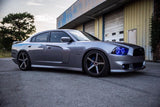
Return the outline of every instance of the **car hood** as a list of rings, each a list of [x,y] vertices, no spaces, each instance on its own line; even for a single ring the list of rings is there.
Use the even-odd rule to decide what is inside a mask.
[[[107,43],[119,46],[128,47],[128,48],[131,47],[135,49],[136,48],[140,48],[140,46],[128,43],[120,42],[113,42],[107,41],[104,43]]]

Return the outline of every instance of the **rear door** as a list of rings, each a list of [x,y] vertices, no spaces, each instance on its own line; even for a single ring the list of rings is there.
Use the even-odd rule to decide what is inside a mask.
[[[46,32],[39,34],[33,37],[32,38],[30,44],[28,46],[28,51],[32,64],[34,64],[43,65],[44,64],[46,59],[45,56],[46,58],[46,52],[45,54],[46,48],[46,44],[49,40],[50,32]]]

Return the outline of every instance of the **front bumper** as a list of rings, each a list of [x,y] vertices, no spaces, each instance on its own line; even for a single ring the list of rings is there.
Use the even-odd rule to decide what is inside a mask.
[[[111,55],[109,57],[110,62],[111,72],[130,72],[144,69],[145,67],[145,60],[144,56],[128,56],[130,55],[125,56]]]
[[[131,72],[135,71],[142,70],[145,68],[145,61],[142,63],[143,62],[139,63],[135,63],[125,64],[127,65],[127,69],[125,66],[124,68],[122,64],[121,66],[123,67],[119,69],[111,69],[111,72]],[[135,65],[141,65],[136,67],[135,66]]]

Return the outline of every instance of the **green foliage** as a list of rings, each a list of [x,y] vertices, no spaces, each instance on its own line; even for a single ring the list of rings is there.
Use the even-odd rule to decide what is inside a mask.
[[[4,17],[0,25],[0,44],[1,42],[0,48],[2,47],[6,49],[10,49],[13,41],[22,41],[28,38],[30,34],[34,33],[36,30],[36,29],[34,25],[34,16],[29,13],[25,12],[24,13],[20,13],[10,14]]]
[[[9,51],[4,50],[0,50],[0,58],[11,57],[11,52]]]
[[[152,52],[155,52],[156,50],[156,48],[158,44],[160,41],[160,19],[156,17],[152,17],[151,24],[151,40]]]
[[[13,42],[13,38],[11,37],[6,37],[8,38],[3,38],[1,43],[4,49],[9,50],[11,50],[11,46]]]

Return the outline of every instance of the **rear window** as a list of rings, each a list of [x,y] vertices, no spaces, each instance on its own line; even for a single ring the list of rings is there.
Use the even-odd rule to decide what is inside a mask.
[[[33,38],[32,36],[31,42],[35,42],[36,38],[36,36],[34,36]]]
[[[33,37],[32,36],[31,42],[48,42],[49,37],[50,33],[48,32],[44,33],[42,33],[37,35]]]

